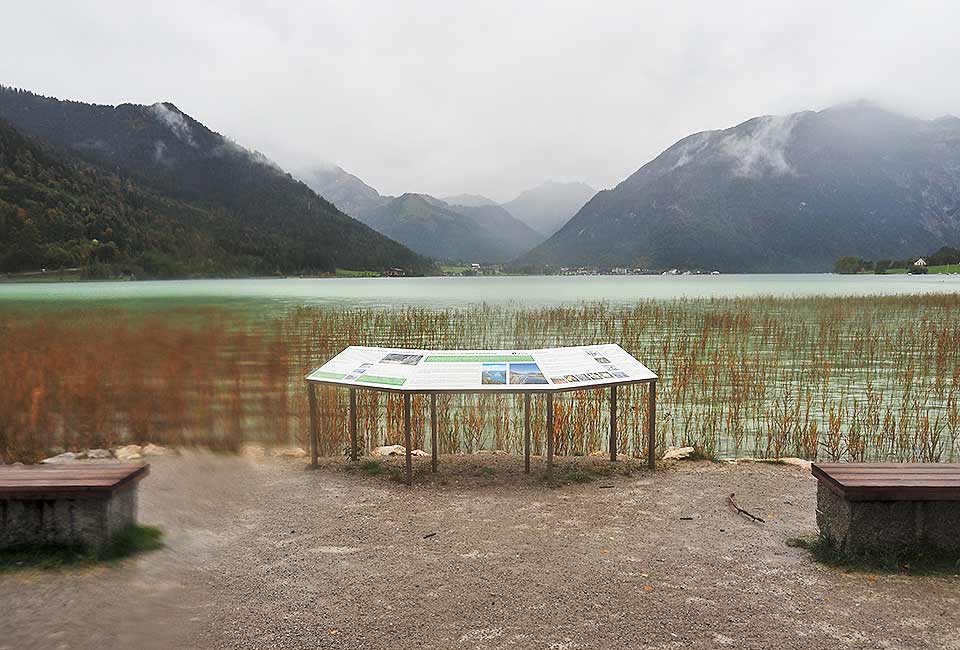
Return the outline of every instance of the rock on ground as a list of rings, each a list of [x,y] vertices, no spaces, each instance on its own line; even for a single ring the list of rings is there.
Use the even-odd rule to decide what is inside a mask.
[[[143,447],[142,452],[143,456],[161,456],[166,455],[172,453],[172,451],[165,447],[149,443]]]
[[[694,447],[669,447],[662,457],[663,460],[681,460],[687,458],[695,452]]]
[[[388,445],[374,448],[371,452],[371,455],[375,457],[384,457],[405,455],[406,451],[405,447],[400,445]]]
[[[120,461],[126,461],[139,460],[143,458],[143,448],[139,445],[132,444],[119,447],[115,450],[115,457]]]
[[[48,458],[41,461],[42,464],[58,464],[73,463],[82,458],[81,454],[73,452],[64,452],[55,456]]]

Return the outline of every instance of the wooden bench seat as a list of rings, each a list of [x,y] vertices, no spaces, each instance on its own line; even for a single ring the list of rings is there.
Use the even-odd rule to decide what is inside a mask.
[[[812,464],[811,471],[818,481],[817,521],[822,535],[843,551],[852,554],[882,554],[912,552],[960,553],[960,464],[836,463]]]
[[[960,464],[939,463],[921,464],[875,463],[824,463],[812,465],[812,474],[840,496],[850,501],[960,501]]]
[[[117,531],[136,523],[137,501],[136,484],[149,473],[149,465],[113,464],[70,464],[64,465],[20,466],[0,466],[0,548],[18,546],[48,544],[76,545],[80,544],[97,546],[107,543]]]

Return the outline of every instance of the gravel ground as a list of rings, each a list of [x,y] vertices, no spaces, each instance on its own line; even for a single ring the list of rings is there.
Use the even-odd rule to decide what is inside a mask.
[[[141,521],[163,528],[168,548],[109,567],[57,573],[23,572],[0,576],[0,649],[57,648],[553,648],[919,648],[960,649],[960,578],[849,574],[813,563],[803,550],[786,547],[785,538],[815,534],[815,482],[807,471],[786,465],[677,463],[653,475],[621,462],[616,473],[588,482],[549,487],[537,475],[523,476],[521,458],[489,455],[445,459],[438,478],[426,474],[427,461],[418,459],[419,483],[409,489],[384,476],[349,469],[344,461],[329,461],[317,471],[306,471],[304,461],[244,458],[192,453],[153,460],[151,474],[141,485]],[[742,506],[766,519],[761,525],[735,513],[725,501],[733,491]],[[606,468],[602,460],[580,459],[579,466]]]

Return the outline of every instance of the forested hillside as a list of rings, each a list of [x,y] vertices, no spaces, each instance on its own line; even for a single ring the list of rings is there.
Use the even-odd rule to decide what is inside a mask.
[[[3,183],[0,194],[4,212],[3,269],[10,270],[67,265],[88,265],[102,272],[130,271],[164,276],[317,273],[342,268],[377,270],[395,266],[422,273],[433,267],[428,261],[342,213],[261,155],[247,150],[208,129],[170,104],[102,106],[63,101],[0,87],[0,117],[11,123],[4,126]],[[108,251],[90,257],[90,247],[102,247]],[[37,140],[30,143],[15,131]]]

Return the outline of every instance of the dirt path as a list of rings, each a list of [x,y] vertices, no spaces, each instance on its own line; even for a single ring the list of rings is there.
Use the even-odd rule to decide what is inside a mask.
[[[59,574],[24,573],[0,578],[0,649],[53,648],[570,648],[960,648],[960,578],[850,575],[811,563],[804,551],[784,546],[786,537],[815,534],[815,481],[803,470],[784,466],[683,463],[653,475],[642,472],[553,488],[521,474],[522,463],[512,456],[450,459],[440,480],[423,480],[411,490],[384,478],[346,472],[339,461],[310,473],[300,461],[253,461],[205,455],[158,459],[141,489],[141,521],[163,527],[169,547],[114,568]],[[734,491],[742,506],[766,518],[762,525],[735,514],[724,501]]]

